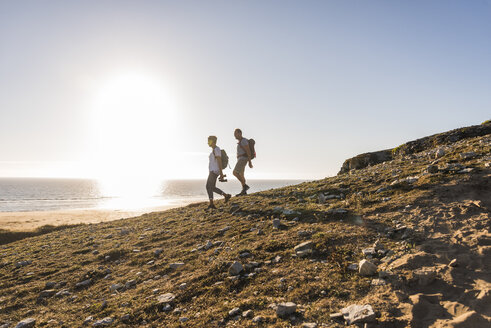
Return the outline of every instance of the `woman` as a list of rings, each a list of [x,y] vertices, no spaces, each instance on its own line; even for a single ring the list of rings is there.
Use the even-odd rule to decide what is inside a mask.
[[[216,209],[213,200],[213,194],[214,192],[225,197],[225,202],[228,202],[231,196],[231,195],[223,192],[223,191],[216,187],[216,181],[219,176],[221,180],[224,178],[222,167],[221,153],[221,149],[216,145],[217,141],[217,136],[208,136],[208,145],[212,148],[212,152],[209,156],[209,174],[206,185],[206,189],[209,197],[209,204],[208,209]]]

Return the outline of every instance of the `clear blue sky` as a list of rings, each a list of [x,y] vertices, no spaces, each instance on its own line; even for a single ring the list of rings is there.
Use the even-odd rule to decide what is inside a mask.
[[[419,137],[491,119],[491,1],[284,1],[0,1],[0,176],[91,176],[98,164],[96,126],[107,127],[105,138],[125,139],[121,127],[130,135],[145,135],[136,140],[162,156],[151,156],[129,145],[125,158],[140,157],[130,163],[134,166],[147,157],[156,163],[165,162],[162,167],[172,177],[207,177],[207,135],[214,134],[233,159],[235,144],[232,130],[241,126],[245,136],[256,138],[258,157],[250,176],[262,178],[320,178],[336,174],[344,159],[360,153],[388,148]],[[95,100],[113,77],[137,71],[143,80],[161,81],[170,105],[159,114],[148,112],[146,121],[137,118],[141,108],[128,109],[122,121],[114,108],[97,122]],[[172,133],[143,133],[149,124],[159,120],[170,120]],[[109,101],[118,104],[113,93]],[[158,130],[158,124],[146,130]]]

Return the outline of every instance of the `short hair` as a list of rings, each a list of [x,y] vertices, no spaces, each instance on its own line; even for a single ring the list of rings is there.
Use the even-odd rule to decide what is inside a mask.
[[[242,130],[238,128],[234,130],[236,131],[234,132],[237,132],[241,134],[242,134]]]
[[[209,135],[208,140],[211,140],[216,143],[217,141],[217,137],[215,136],[210,136]]]

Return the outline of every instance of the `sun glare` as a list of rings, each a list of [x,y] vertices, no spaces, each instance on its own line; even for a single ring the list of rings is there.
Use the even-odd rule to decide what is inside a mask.
[[[162,81],[149,75],[138,73],[125,73],[114,76],[105,81],[99,86],[95,99],[93,114],[94,138],[94,145],[93,172],[100,182],[104,196],[125,198],[134,206],[134,202],[156,195],[162,179],[171,169],[172,151],[168,148],[176,127],[176,117],[175,108]]]

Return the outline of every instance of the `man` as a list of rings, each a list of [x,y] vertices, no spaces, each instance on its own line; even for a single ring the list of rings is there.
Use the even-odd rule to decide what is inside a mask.
[[[216,145],[217,141],[217,136],[208,136],[208,145],[212,148],[212,152],[209,156],[209,174],[206,185],[206,189],[209,197],[209,204],[208,209],[216,209],[213,200],[213,194],[214,192],[225,197],[225,202],[228,202],[231,197],[231,195],[223,192],[223,191],[216,187],[216,181],[219,176],[220,180],[224,179],[221,156],[221,149]]]
[[[245,167],[248,163],[250,168],[253,168],[252,161],[251,162],[252,155],[250,150],[249,143],[248,139],[243,137],[241,129],[235,129],[234,134],[235,138],[238,140],[237,151],[237,163],[233,171],[234,176],[241,182],[242,186],[242,191],[238,194],[236,196],[246,195],[249,187],[246,183],[245,177],[244,175]]]

